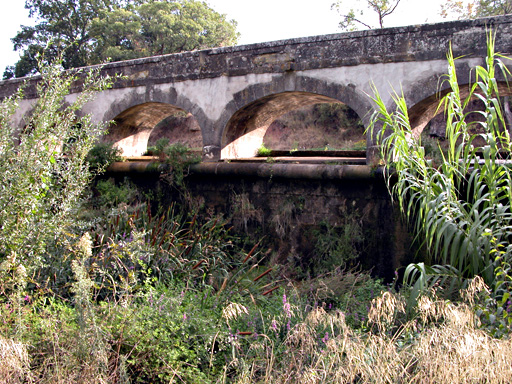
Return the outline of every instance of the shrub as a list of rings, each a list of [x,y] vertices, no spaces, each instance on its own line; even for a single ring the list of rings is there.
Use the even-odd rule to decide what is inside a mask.
[[[258,156],[263,157],[267,157],[271,156],[272,152],[272,150],[268,148],[263,144],[258,148],[257,155]]]
[[[96,91],[109,87],[112,79],[99,77],[97,71],[89,72],[83,83],[83,90],[72,104],[65,104],[64,97],[69,94],[71,87],[78,78],[80,71],[69,74],[63,74],[58,64],[41,68],[41,78],[37,86],[38,98],[32,112],[24,118],[29,127],[21,132],[12,124],[11,119],[23,95],[21,88],[16,95],[1,102],[0,107],[0,193],[0,221],[2,228],[0,235],[0,262],[10,256],[19,265],[24,265],[29,275],[33,273],[35,267],[42,265],[47,257],[53,257],[48,252],[49,247],[73,222],[82,194],[90,179],[86,158],[87,154],[106,128],[106,124],[93,124],[89,115],[78,118],[76,112],[95,95]],[[63,143],[67,144],[64,152]],[[19,142],[15,143],[15,136]]]
[[[101,143],[96,145],[88,152],[86,160],[89,164],[89,167],[92,173],[100,173],[104,171],[108,166],[114,162],[122,161],[121,153],[120,149],[115,147],[110,143]]]

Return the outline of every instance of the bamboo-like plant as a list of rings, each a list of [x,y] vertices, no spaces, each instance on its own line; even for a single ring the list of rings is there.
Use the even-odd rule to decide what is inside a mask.
[[[460,288],[468,279],[478,275],[483,277],[486,283],[492,286],[495,280],[496,254],[510,258],[512,246],[509,242],[512,231],[512,201],[510,168],[502,156],[509,153],[511,144],[500,102],[497,75],[499,69],[505,78],[511,74],[502,61],[504,57],[494,50],[494,33],[488,32],[487,53],[483,66],[473,68],[474,82],[465,90],[461,90],[457,77],[455,59],[451,50],[447,54],[448,72],[444,80],[450,84],[450,90],[441,100],[439,108],[445,107],[447,149],[442,156],[442,165],[436,166],[427,159],[419,137],[413,134],[404,97],[395,94],[396,111],[390,113],[376,90],[373,99],[379,109],[372,126],[382,125],[382,129],[377,136],[380,140],[382,156],[387,162],[390,190],[405,217],[413,224],[416,238],[424,242],[432,259],[427,261],[437,264],[420,263],[409,265],[406,269],[404,281],[412,287],[411,298],[413,303],[420,292],[439,284],[446,286],[449,280],[451,288]],[[484,106],[479,112],[482,121],[468,123],[466,107],[472,99],[480,99]],[[479,133],[471,134],[469,129],[471,124],[479,124]],[[478,147],[475,141],[480,136],[486,144]]]

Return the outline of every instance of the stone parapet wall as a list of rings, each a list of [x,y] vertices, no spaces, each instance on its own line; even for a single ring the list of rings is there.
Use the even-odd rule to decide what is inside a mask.
[[[107,64],[102,67],[102,73],[112,75],[120,73],[126,77],[115,84],[115,88],[135,87],[147,85],[226,76],[244,76],[250,74],[277,73],[366,64],[444,59],[450,43],[456,56],[467,55],[484,56],[486,51],[486,30],[491,28],[497,31],[496,50],[503,53],[512,53],[512,15],[487,18],[362,31],[300,38],[239,46],[218,48],[151,57]],[[15,79],[0,82],[0,99],[12,94],[26,79]],[[33,84],[39,77],[30,78],[26,93],[27,98],[35,96]],[[76,84],[75,92],[80,90],[80,85]]]
[[[185,179],[188,198],[203,214],[214,218],[219,215],[228,220],[235,234],[249,237],[254,244],[263,239],[260,251],[275,262],[289,267],[298,266],[304,271],[311,267],[311,273],[318,273],[315,269],[324,262],[325,255],[319,256],[317,243],[324,229],[325,242],[331,241],[339,249],[337,242],[346,231],[356,229],[358,236],[343,240],[350,242],[344,246],[352,247],[359,256],[353,263],[389,280],[394,277],[394,270],[410,262],[417,251],[411,247],[411,239],[401,220],[397,207],[392,204],[384,177],[380,170],[364,166],[330,165],[262,164],[219,164],[194,165]],[[155,165],[144,167],[140,162],[135,164],[117,163],[105,177],[113,177],[122,182],[126,176],[155,199],[151,206],[167,207],[178,198],[175,188],[168,185],[161,177],[162,168],[158,169]]]

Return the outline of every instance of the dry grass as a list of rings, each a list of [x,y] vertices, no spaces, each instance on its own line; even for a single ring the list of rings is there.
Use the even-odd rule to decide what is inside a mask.
[[[366,139],[364,133],[364,127],[355,112],[342,104],[335,104],[314,105],[290,112],[277,119],[269,128],[264,138],[265,147],[275,150],[298,150],[327,148],[331,150],[336,149],[351,149],[355,146],[359,148],[366,145]]]
[[[299,383],[303,384],[338,383],[509,383],[512,376],[512,342],[509,338],[497,339],[480,329],[474,313],[473,298],[486,287],[476,280],[462,295],[464,302],[453,303],[438,299],[435,295],[425,296],[419,300],[417,315],[411,321],[405,321],[405,298],[399,294],[384,292],[372,302],[368,315],[367,328],[363,331],[354,329],[347,325],[344,313],[338,310],[328,312],[320,306],[307,312],[295,306],[288,307],[289,314],[279,318],[282,324],[275,329],[282,329],[289,318],[302,318],[286,331],[283,338],[274,337],[269,323],[266,334],[232,341],[233,353],[224,370],[224,375],[212,380],[221,383]],[[80,350],[76,332],[84,332],[65,325],[65,318],[58,319],[42,312],[40,321],[42,333],[37,349],[28,354],[28,345],[0,337],[0,383],[120,383],[129,382],[123,371],[123,361],[116,358],[114,348],[95,348],[93,335],[83,334],[82,338],[90,344],[87,354]],[[222,313],[224,321],[231,322],[248,311],[241,304],[229,303]],[[108,354],[108,368],[101,365],[99,355]],[[105,338],[112,339],[112,335],[104,334]],[[239,348],[248,344],[250,348]]]
[[[369,314],[369,323],[373,331],[367,333],[355,332],[345,324],[344,316],[341,312],[327,313],[321,308],[314,309],[304,321],[293,328],[285,341],[286,357],[277,363],[275,358],[267,359],[266,364],[272,364],[272,376],[262,376],[261,372],[268,371],[268,366],[263,366],[261,359],[248,366],[239,374],[240,383],[398,383],[509,383],[512,376],[512,343],[510,339],[495,339],[477,327],[473,310],[465,303],[454,304],[426,297],[422,298],[417,318],[398,327],[395,319],[403,313],[403,298],[387,292],[374,301]],[[324,327],[329,334],[329,339],[318,340],[317,329]],[[277,346],[267,345],[271,350]]]
[[[8,339],[6,339],[0,336],[0,381],[3,383],[19,383],[24,382],[29,379],[29,357],[26,346],[18,342]]]

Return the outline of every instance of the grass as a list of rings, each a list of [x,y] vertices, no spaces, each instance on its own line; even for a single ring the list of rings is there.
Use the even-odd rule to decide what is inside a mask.
[[[99,210],[72,220],[42,238],[31,230],[24,237],[33,247],[12,248],[6,236],[0,267],[0,378],[5,383],[242,383],[509,383],[512,376],[510,328],[512,321],[510,243],[510,198],[510,173],[494,166],[499,148],[494,140],[494,151],[486,158],[488,170],[476,162],[462,162],[479,172],[470,173],[480,199],[490,219],[468,238],[483,246],[480,255],[493,265],[470,273],[464,266],[464,289],[459,287],[451,302],[444,297],[448,283],[442,272],[456,267],[413,265],[418,271],[440,277],[430,284],[401,287],[387,286],[365,272],[335,268],[334,261],[322,266],[323,275],[304,281],[292,281],[279,273],[280,265],[262,263],[267,252],[258,241],[249,252],[242,249],[220,217],[200,217],[185,207],[156,212],[149,204],[128,205],[115,185],[105,182],[100,189],[104,198]],[[446,175],[467,175],[467,169],[460,170],[460,153],[469,149],[452,139],[443,163],[444,175],[436,173],[424,158],[424,149],[417,142],[412,146],[406,131],[399,129],[387,144],[388,151],[403,150],[404,174],[425,171],[415,189],[403,183],[402,198],[424,191],[420,182],[445,181],[431,189],[454,185]],[[470,207],[454,193],[440,201],[437,192],[424,211],[426,217],[442,220],[458,217],[455,209]],[[492,90],[492,69],[477,67],[479,86],[488,90],[486,114],[491,142],[494,134],[503,135],[494,119],[498,103]],[[429,236],[429,241],[446,254],[456,251],[460,261],[465,262],[462,231],[469,228],[468,219],[457,228],[461,233],[454,246],[449,238]],[[349,258],[356,248],[345,251],[336,240],[342,236],[328,229],[317,235],[319,248],[334,248]],[[467,137],[460,100],[446,104],[451,120],[459,112],[460,118],[448,125],[458,136]],[[234,213],[253,220],[259,219],[246,195],[241,194],[232,202]],[[188,159],[183,147],[173,147],[168,154],[176,158],[171,165],[182,180]],[[398,98],[401,114],[390,115],[382,111],[386,124],[407,129],[405,102]],[[34,197],[42,201],[41,218],[55,208],[45,191],[50,190],[44,178],[44,191]],[[27,216],[27,197],[20,194],[20,209],[12,214],[17,223]],[[19,261],[21,255],[28,261],[36,253],[42,261],[27,268]],[[444,200],[452,202],[450,215],[428,210],[443,207]],[[293,212],[285,206],[279,225],[286,226]],[[125,200],[129,200],[131,186],[123,185]],[[478,204],[469,212],[482,219]],[[354,240],[359,236],[356,229],[345,237]],[[507,226],[495,225],[500,213]],[[405,204],[401,206],[422,207],[421,203]],[[449,80],[457,87],[453,72]],[[407,306],[413,296],[416,306]],[[34,186],[35,177],[26,178]],[[2,196],[10,201],[13,193]],[[173,179],[174,187],[183,185]],[[20,233],[12,231],[13,240]],[[51,156],[47,164],[56,163]]]
[[[117,300],[89,304],[95,315],[95,323],[79,325],[76,307],[60,300],[25,307],[31,330],[22,342],[5,336],[0,339],[0,372],[5,383],[125,383],[129,382],[220,383],[432,383],[449,382],[508,383],[512,373],[510,361],[512,342],[509,338],[496,339],[480,328],[473,304],[483,286],[481,280],[475,280],[461,302],[453,303],[430,296],[420,298],[417,314],[409,320],[405,317],[405,296],[389,289],[382,292],[369,303],[368,318],[359,329],[348,325],[346,311],[304,301],[293,287],[275,292],[273,297],[257,304],[231,293],[223,297],[211,289],[180,286],[152,288]],[[100,333],[89,332],[94,326]]]
[[[332,104],[318,104],[288,113],[277,119],[269,128],[264,138],[264,147],[276,150],[310,150],[315,148],[319,150],[364,150],[366,146],[364,128],[359,118],[353,110],[343,104],[334,103]]]

